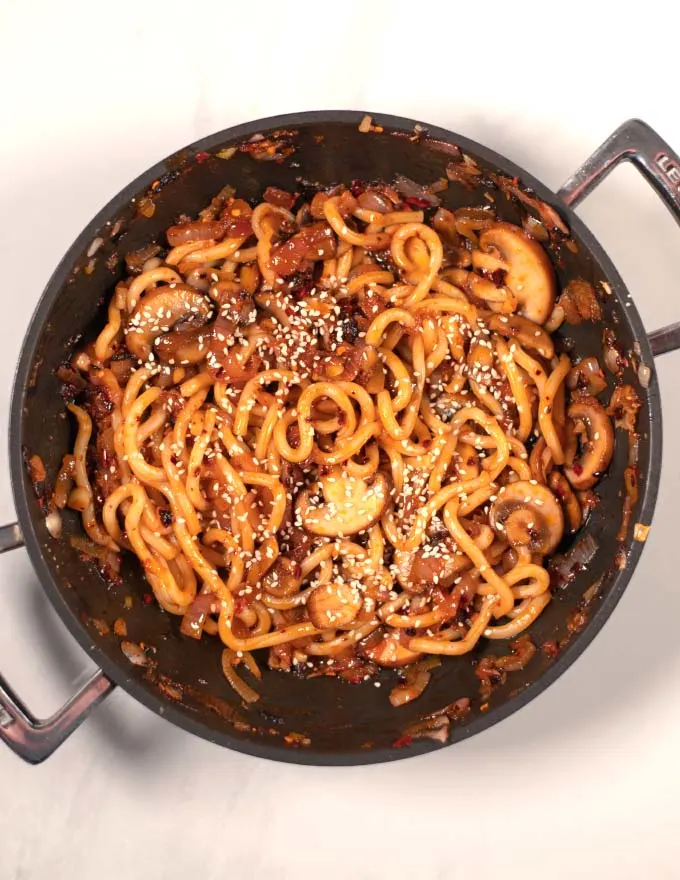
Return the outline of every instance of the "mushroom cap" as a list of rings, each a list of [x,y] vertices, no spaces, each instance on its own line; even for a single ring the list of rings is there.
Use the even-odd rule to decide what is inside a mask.
[[[200,328],[191,328],[186,330],[176,331],[157,337],[154,346],[159,361],[163,363],[186,364],[196,364],[201,362],[206,358],[208,351],[208,341],[211,335]]]
[[[604,408],[595,397],[583,396],[571,403],[568,410],[568,417],[574,422],[584,423],[588,440],[582,444],[582,453],[571,467],[564,467],[564,473],[575,490],[586,490],[595,485],[609,466],[613,457],[615,440],[612,423]]]
[[[348,625],[354,620],[362,607],[363,599],[358,589],[342,582],[337,582],[319,585],[312,591],[307,599],[307,612],[312,623],[319,629],[332,629]]]
[[[324,499],[322,503],[312,502],[313,488],[300,493],[296,506],[297,513],[304,527],[313,534],[328,537],[337,537],[355,534],[367,528],[378,520],[384,509],[388,496],[388,488],[386,478],[380,473],[376,473],[370,481],[350,476],[339,466],[333,468],[319,480]]]
[[[183,328],[200,326],[208,321],[212,312],[211,303],[203,294],[188,285],[183,284],[161,285],[154,289],[141,298],[131,315],[126,330],[126,343],[130,352],[141,360],[146,361],[151,353],[155,341],[158,337],[168,333],[179,324]]]
[[[556,283],[552,265],[542,246],[520,228],[509,223],[501,222],[492,225],[481,233],[478,250],[472,252],[473,265],[475,269],[490,272],[500,269],[505,272],[505,283],[515,296],[519,304],[519,314],[539,325],[544,324],[551,312],[555,301]]]
[[[502,533],[512,546],[527,546],[533,554],[547,555],[555,549],[563,536],[564,528],[564,518],[562,508],[554,494],[546,486],[526,480],[520,480],[506,485],[493,503],[489,513],[489,520],[493,528]]]

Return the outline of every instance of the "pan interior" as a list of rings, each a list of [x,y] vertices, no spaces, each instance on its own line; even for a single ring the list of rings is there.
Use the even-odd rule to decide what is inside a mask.
[[[21,461],[22,450],[39,455],[53,478],[74,436],[53,371],[82,333],[89,337],[103,324],[107,299],[125,267],[119,256],[154,240],[164,243],[163,232],[181,213],[196,214],[227,183],[242,197],[256,201],[268,184],[295,192],[302,179],[328,184],[380,178],[389,182],[401,173],[424,185],[442,177],[455,151],[441,141],[457,143],[484,171],[515,175],[565,215],[556,198],[534,180],[499,157],[456,136],[430,129],[433,139],[412,140],[413,122],[379,117],[383,131],[364,134],[357,129],[362,114],[304,114],[270,125],[295,129],[295,153],[283,162],[259,162],[239,151],[226,160],[215,155],[263,129],[254,124],[215,136],[153,168],[107,207],[76,242],[48,286],[25,345],[15,391],[12,455],[17,506],[32,555],[49,595],[83,645],[95,643],[94,657],[108,673],[151,707],[201,735],[242,750],[293,761],[362,762],[405,756],[413,750],[390,748],[408,725],[464,696],[473,699],[470,714],[452,726],[451,740],[459,739],[503,716],[538,687],[555,677],[582,648],[618,599],[641,548],[629,535],[624,547],[629,561],[622,572],[613,563],[622,546],[615,540],[621,517],[623,476],[628,454],[626,435],[617,431],[617,450],[610,471],[597,488],[602,502],[586,527],[600,548],[592,564],[559,593],[529,632],[536,645],[566,637],[587,588],[602,577],[602,582],[587,611],[590,621],[582,632],[574,631],[556,661],[540,650],[528,666],[495,689],[486,707],[481,707],[473,662],[484,656],[507,653],[507,644],[483,642],[469,658],[444,660],[421,699],[395,710],[386,699],[394,676],[385,673],[382,685],[351,685],[332,679],[304,680],[264,668],[260,701],[246,710],[220,673],[220,641],[206,636],[198,643],[179,634],[179,620],[141,601],[148,588],[136,563],[126,561],[123,586],[110,588],[70,545],[67,537],[81,533],[79,518],[70,512],[64,516],[65,540],[51,540]],[[562,246],[551,254],[560,282],[579,276],[597,285],[607,281],[613,293],[604,300],[604,325],[614,328],[619,342],[627,352],[638,342],[647,364],[652,360],[636,312],[626,301],[627,293],[606,257],[583,226],[572,218],[576,254]],[[652,416],[659,417],[655,386],[642,390],[632,369],[624,377],[641,395],[639,462],[640,500],[631,522],[650,516],[656,480],[648,486],[652,453]],[[472,190],[453,182],[441,195],[445,208],[488,204],[484,195],[491,192],[499,219],[522,223],[517,204],[483,184]],[[561,344],[577,356],[602,356],[602,327],[588,323],[560,332]],[[126,623],[129,639],[153,647],[154,672],[134,667],[124,658],[112,624],[121,617]],[[148,218],[136,207],[150,193],[154,211]],[[91,263],[86,251],[98,236],[104,240]],[[436,746],[427,740],[412,747],[419,752]],[[661,428],[655,425],[656,458]]]

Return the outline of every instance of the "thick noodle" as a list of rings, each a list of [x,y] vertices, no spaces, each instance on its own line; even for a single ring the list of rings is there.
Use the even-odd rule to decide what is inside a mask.
[[[259,677],[259,667],[249,652],[268,648],[270,667],[364,680],[383,667],[416,664],[418,687],[396,690],[392,702],[398,706],[421,694],[435,661],[422,655],[464,655],[484,639],[510,639],[527,629],[551,601],[548,560],[574,516],[574,488],[591,487],[611,461],[612,429],[598,401],[564,386],[573,368],[568,355],[556,356],[548,330],[529,316],[553,314],[555,282],[527,233],[484,212],[483,233],[464,238],[440,225],[441,233],[390,188],[372,190],[364,208],[347,189],[337,188],[292,211],[267,201],[255,206],[221,193],[197,221],[171,228],[171,250],[117,285],[108,305],[108,320],[96,339],[71,360],[87,389],[68,406],[77,423],[76,443],[57,480],[56,506],[77,509],[89,538],[109,551],[135,553],[161,608],[183,618],[181,632],[191,638],[216,635],[224,642],[223,672],[244,701],[253,702],[258,695],[233,667]],[[513,243],[502,263],[494,239]],[[274,191],[288,207],[296,198]]]

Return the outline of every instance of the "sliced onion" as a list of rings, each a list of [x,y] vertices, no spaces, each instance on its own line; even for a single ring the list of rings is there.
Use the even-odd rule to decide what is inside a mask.
[[[448,179],[444,177],[438,179],[428,186],[426,191],[430,194],[435,194],[447,190],[449,183]]]
[[[545,242],[549,240],[549,234],[544,225],[537,219],[529,215],[525,220],[523,224],[525,231],[538,241]]]
[[[234,664],[238,662],[240,658],[231,650],[225,648],[222,653],[222,667],[223,673],[229,684],[244,702],[249,703],[253,703],[259,700],[259,696],[256,691],[249,687],[237,673],[234,668]]]
[[[69,543],[79,552],[87,556],[95,558],[103,562],[107,562],[112,552],[105,547],[97,544],[90,540],[79,535],[75,535],[69,539]]]
[[[641,363],[638,370],[638,377],[640,384],[643,389],[648,389],[651,379],[651,368],[645,364]]]
[[[602,392],[607,386],[606,379],[602,371],[597,358],[591,356],[583,359],[571,369],[567,376],[566,381],[567,387],[573,390],[583,386],[585,381],[585,390],[592,395],[596,395]]]
[[[62,534],[62,518],[60,514],[57,510],[54,510],[48,514],[45,520],[46,527],[51,536],[55,539],[59,539]]]
[[[586,568],[595,556],[599,548],[599,542],[590,534],[586,534],[580,538],[566,554],[554,556],[550,568],[557,577],[558,581],[557,586],[563,586],[571,582],[578,573]]]
[[[210,613],[212,613],[212,607],[216,600],[214,593],[207,589],[206,592],[199,593],[188,607],[183,616],[180,628],[182,634],[191,638],[197,639],[201,638],[205,621]]]
[[[142,272],[148,271],[152,269],[156,268],[162,265],[162,261],[159,257],[154,257],[149,259],[143,264],[142,268]]]
[[[407,704],[422,695],[430,680],[430,670],[440,665],[439,658],[428,658],[420,662],[414,664],[407,669],[405,682],[394,687],[389,696],[389,700],[392,706],[396,707]]]
[[[404,736],[414,739],[430,739],[440,743],[446,743],[450,733],[450,719],[444,713],[429,718],[408,727],[404,732]]]
[[[89,258],[93,257],[96,253],[103,243],[103,238],[98,237],[93,240],[88,249],[86,255]]]
[[[125,656],[133,665],[143,667],[148,665],[149,659],[141,646],[133,642],[125,640],[120,643],[121,650]]]
[[[261,680],[262,676],[262,673],[258,665],[251,652],[247,651],[243,652],[243,662],[254,677]]]
[[[441,200],[424,186],[403,175],[398,175],[395,179],[395,187],[399,194],[406,198],[415,198],[425,200],[432,206],[440,206]]]
[[[605,364],[611,373],[616,374],[619,372],[619,356],[616,348],[612,345],[606,345],[604,349],[603,358]]]
[[[373,211],[381,213],[387,213],[394,210],[394,205],[383,195],[373,190],[369,189],[359,195],[358,200],[359,207],[365,210]]]
[[[456,219],[476,223],[484,224],[493,222],[495,215],[491,209],[484,207],[478,207],[470,206],[456,209],[454,212]]]

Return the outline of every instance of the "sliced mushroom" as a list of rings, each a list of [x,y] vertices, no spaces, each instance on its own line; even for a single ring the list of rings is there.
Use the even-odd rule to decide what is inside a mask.
[[[404,642],[405,634],[400,633],[381,636],[377,641],[370,637],[366,644],[360,647],[359,654],[380,666],[389,667],[398,667],[407,665],[414,662],[422,657],[422,653],[411,651]]]
[[[388,496],[388,488],[386,478],[380,473],[376,473],[370,482],[344,473],[340,467],[336,467],[320,479],[320,485],[324,499],[321,503],[312,501],[312,489],[301,492],[296,505],[296,511],[304,527],[314,534],[329,537],[335,537],[355,534],[367,528],[378,520],[384,509]]]
[[[552,552],[560,542],[564,531],[564,518],[561,506],[553,493],[545,486],[526,480],[520,480],[504,486],[490,510],[489,520],[493,528],[504,535],[508,542],[513,546],[527,546],[533,554],[544,556]]]
[[[168,333],[175,328],[182,330],[204,325],[210,318],[212,311],[210,301],[194,288],[184,284],[162,285],[151,291],[139,301],[128,322],[126,340],[129,351],[140,360],[146,361],[151,353],[155,341],[158,337]]]
[[[473,265],[476,270],[492,273],[502,270],[505,274],[505,282],[519,302],[519,314],[541,326],[550,315],[555,301],[556,285],[552,265],[542,246],[518,227],[508,223],[498,222],[481,232],[478,250],[473,251]]]
[[[320,585],[313,590],[307,600],[307,612],[312,623],[319,629],[332,629],[345,626],[353,622],[362,608],[363,598],[359,590],[345,583],[338,582]]]
[[[211,337],[210,333],[204,331],[200,328],[193,328],[183,331],[177,331],[162,335],[156,339],[154,348],[160,362],[167,364],[187,365],[199,363],[204,360],[208,352],[208,342]]]
[[[549,335],[542,327],[527,318],[517,315],[504,315],[492,314],[487,321],[489,329],[507,338],[515,339],[525,348],[536,351],[547,360],[551,360],[554,356],[555,352],[553,341]]]
[[[566,384],[568,388],[573,390],[578,389],[586,392],[590,395],[596,395],[603,391],[607,386],[607,380],[596,357],[588,357],[573,366],[566,379]]]
[[[591,488],[596,484],[611,462],[614,451],[614,433],[611,420],[602,406],[593,396],[578,397],[568,408],[568,417],[575,426],[575,431],[580,440],[581,453],[571,466],[564,469],[565,475],[573,487],[579,491]]]

